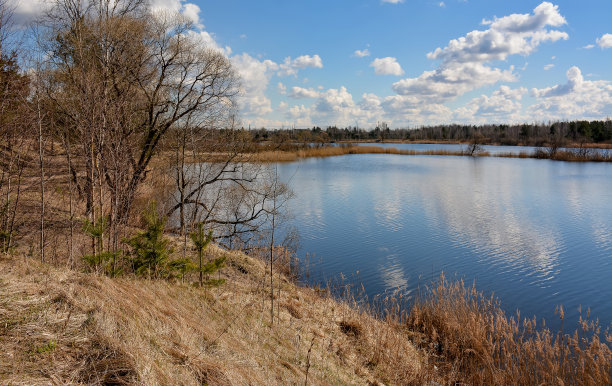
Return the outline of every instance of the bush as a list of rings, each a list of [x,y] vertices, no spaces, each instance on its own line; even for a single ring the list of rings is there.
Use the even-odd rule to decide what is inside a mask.
[[[134,271],[137,275],[146,276],[150,278],[159,278],[167,275],[166,263],[173,250],[169,246],[169,240],[164,237],[164,231],[167,218],[158,214],[156,204],[152,203],[146,211],[143,217],[144,225],[145,230],[130,238],[125,242],[132,247],[132,266]]]

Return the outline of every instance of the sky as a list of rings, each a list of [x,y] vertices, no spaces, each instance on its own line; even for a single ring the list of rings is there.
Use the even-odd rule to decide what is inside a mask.
[[[151,9],[180,12],[193,21],[195,32],[203,43],[226,54],[241,78],[240,115],[243,126],[268,128],[350,126],[369,129],[384,121],[393,128],[441,124],[527,123],[582,119],[607,119],[612,113],[612,0],[509,1],[503,0],[212,0],[151,0]],[[32,19],[50,0],[12,0],[18,20]]]

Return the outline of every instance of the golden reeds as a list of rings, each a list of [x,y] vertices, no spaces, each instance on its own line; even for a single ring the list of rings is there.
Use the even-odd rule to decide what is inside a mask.
[[[264,151],[250,155],[251,160],[259,162],[293,162],[303,158],[320,157],[320,158],[354,154],[388,154],[416,156],[420,155],[439,156],[467,156],[513,158],[524,158],[547,159],[558,161],[581,162],[612,162],[612,151],[598,151],[591,148],[585,148],[573,150],[553,150],[545,148],[537,149],[532,153],[525,152],[515,153],[503,153],[491,154],[485,150],[471,155],[468,151],[458,150],[454,151],[439,149],[421,151],[409,149],[398,149],[394,147],[384,147],[373,145],[354,146],[350,145],[343,145],[339,146],[327,146],[289,150]]]
[[[443,375],[447,384],[457,383],[499,385],[566,384],[581,385],[612,384],[612,354],[609,347],[599,339],[600,328],[597,322],[589,322],[581,318],[579,328],[571,335],[562,331],[555,333],[543,326],[537,327],[535,318],[522,320],[517,312],[516,318],[506,316],[495,298],[483,296],[474,286],[468,287],[461,281],[449,282],[442,275],[439,282],[416,301],[412,308],[407,324],[409,328],[421,333],[418,341],[420,346],[427,348],[439,374]],[[564,319],[563,309],[559,308],[559,318]]]

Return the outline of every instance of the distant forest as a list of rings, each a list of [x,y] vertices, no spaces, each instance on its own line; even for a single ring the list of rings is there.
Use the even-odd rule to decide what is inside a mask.
[[[342,141],[434,141],[467,142],[477,141],[484,144],[542,146],[552,144],[560,146],[567,144],[606,143],[612,143],[612,120],[608,119],[604,121],[580,121],[510,125],[506,124],[464,125],[454,124],[423,127],[414,129],[390,129],[384,123],[371,130],[367,130],[354,127],[341,128],[332,126],[326,128],[316,127],[309,129],[287,129],[269,130],[264,128],[251,130],[252,139],[259,142],[268,142],[283,143],[287,142],[310,143],[324,143]]]

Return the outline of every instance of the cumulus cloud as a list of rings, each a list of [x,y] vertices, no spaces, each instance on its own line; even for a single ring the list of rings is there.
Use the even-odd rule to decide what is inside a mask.
[[[548,2],[543,2],[535,8],[532,14],[515,14],[482,22],[490,28],[483,30],[475,30],[460,38],[451,40],[446,47],[437,49],[427,54],[428,59],[441,61],[439,67],[432,71],[427,71],[415,78],[404,79],[393,84],[394,91],[401,95],[418,95],[423,97],[425,101],[446,101],[481,87],[504,81],[508,82],[517,80],[513,66],[506,70],[492,67],[489,63],[506,60],[510,55],[529,55],[542,43],[568,39],[567,33],[548,27],[557,27],[566,24],[565,18],[559,13],[558,7]]]
[[[240,76],[241,80],[241,94],[239,100],[240,108],[244,114],[257,116],[266,114],[272,111],[270,99],[266,97],[265,92],[268,86],[270,80],[274,73],[280,67],[275,62],[268,60],[261,61],[252,57],[246,53],[234,56],[230,59],[232,64]]]
[[[534,9],[533,15],[527,14],[514,14],[500,18],[495,18],[491,21],[483,21],[483,24],[489,24],[492,29],[503,31],[518,33],[529,33],[533,31],[541,29],[547,26],[559,26],[566,24],[566,20],[558,11],[558,7],[549,2],[543,2]]]
[[[601,37],[596,40],[597,44],[602,48],[608,48],[612,47],[612,34],[606,33]]]
[[[43,0],[9,0],[8,3],[9,7],[13,10],[15,24],[24,26],[41,16],[51,8],[54,2]]]
[[[524,95],[528,92],[526,88],[522,87],[514,89],[502,84],[499,89],[495,91],[490,95],[482,95],[473,99],[464,106],[455,110],[453,116],[456,121],[473,123],[512,122],[518,122],[525,119],[522,112],[523,107],[521,101]]]
[[[284,95],[287,93],[287,89],[285,85],[281,82],[278,82],[277,86],[277,90],[279,94]]]
[[[363,49],[365,50],[355,50],[353,55],[356,57],[357,57],[361,58],[370,56],[370,51],[367,49]]]
[[[319,92],[313,105],[309,106],[304,106],[303,104],[292,106],[285,110],[285,115],[288,120],[302,126],[309,126],[314,125],[325,126],[334,124],[341,126],[356,125],[368,127],[372,125],[383,117],[384,113],[381,107],[380,98],[373,94],[364,94],[360,103],[356,103],[351,93],[343,86],[337,89],[329,89]],[[313,89],[307,93],[314,95]]]
[[[224,55],[228,56],[232,54],[232,49],[228,46],[223,47],[219,45],[214,35],[204,30],[195,31],[197,30],[191,30],[186,33],[189,37],[205,47],[220,51]]]
[[[555,67],[555,64],[548,64],[546,65],[542,68],[546,71],[550,70]]]
[[[150,0],[149,5],[150,9],[154,14],[167,12],[174,13],[180,13],[188,20],[193,23],[194,27],[201,30],[205,27],[201,22],[200,14],[201,10],[199,6],[194,3],[186,2],[183,0]]]
[[[593,81],[585,80],[580,69],[574,66],[569,69],[566,74],[567,82],[565,83],[542,89],[532,89],[530,94],[540,101],[529,108],[530,115],[546,119],[601,119],[601,116],[612,114],[612,86],[609,81]]]
[[[583,47],[581,48],[586,49],[592,49],[596,46],[593,44],[589,44]]]
[[[295,99],[313,98],[317,98],[319,96],[319,92],[311,88],[307,89],[299,87],[292,87],[291,91],[288,96]]]
[[[416,78],[410,78],[401,80],[393,84],[393,89],[397,94],[404,95],[417,95],[421,97],[423,101],[429,103],[433,101],[444,101],[452,99],[475,89],[502,81],[512,82],[516,80],[516,76],[513,72],[513,66],[508,70],[503,70],[487,66],[480,63],[450,63],[445,66],[432,71],[427,71]]]
[[[183,5],[181,13],[197,27],[200,28],[204,28],[203,24],[200,23],[200,7],[195,4],[191,3],[187,3]]]
[[[438,48],[426,56],[431,59],[440,59],[444,62],[489,62],[497,60],[504,60],[510,55],[518,54],[526,56],[533,52],[542,43],[548,41],[556,41],[562,39],[568,39],[568,34],[557,30],[547,30],[546,26],[559,26],[566,23],[564,18],[558,13],[558,6],[545,2],[536,7],[533,14],[515,14],[490,21],[483,21],[484,25],[489,25],[489,29],[482,31],[476,30],[469,33],[464,37],[450,41],[446,48]]]
[[[399,76],[404,74],[404,72],[399,63],[398,63],[396,58],[392,57],[387,57],[383,58],[376,58],[370,65],[370,67],[373,67],[377,75],[394,75]]]
[[[307,68],[323,68],[322,58],[318,55],[309,56],[311,55],[304,55],[294,59],[290,57],[285,58],[284,62],[280,66],[279,76],[296,76],[299,70]]]
[[[382,3],[386,3],[395,4],[401,3],[405,0],[381,0]]]
[[[581,71],[578,67],[574,66],[568,70],[566,74],[568,81],[566,84],[561,85],[557,85],[552,87],[541,89],[532,89],[532,95],[539,98],[545,98],[557,96],[563,96],[568,94],[578,89],[584,83],[584,79],[582,75]]]

